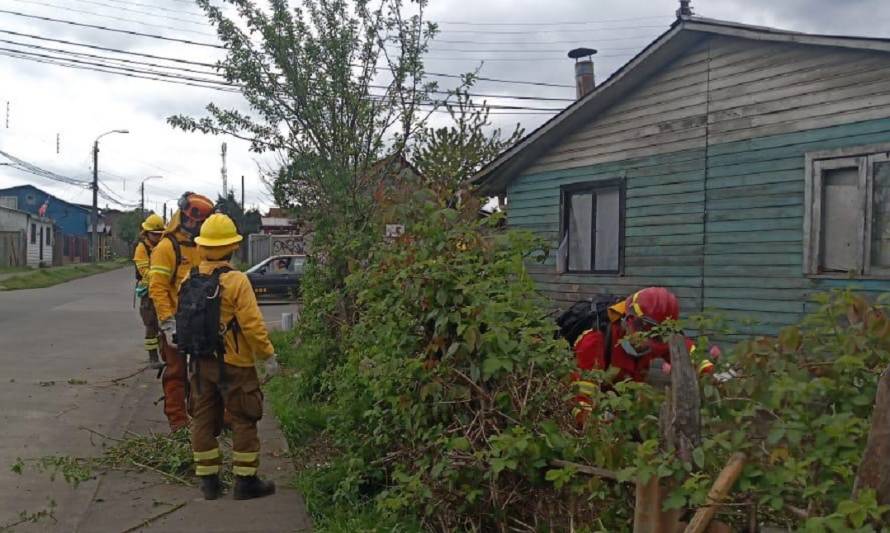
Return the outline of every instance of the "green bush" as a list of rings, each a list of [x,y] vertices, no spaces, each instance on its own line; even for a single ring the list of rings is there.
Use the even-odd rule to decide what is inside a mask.
[[[310,265],[304,283],[303,317],[295,336],[280,340],[283,361],[294,374],[278,380],[275,407],[292,442],[316,453],[298,479],[320,530],[443,530],[565,529],[629,531],[634,501],[632,484],[610,481],[553,465],[556,459],[612,470],[623,482],[657,477],[671,489],[664,507],[692,509],[701,506],[714,479],[733,453],[742,451],[749,458],[721,518],[743,528],[754,508],[760,522],[813,531],[870,530],[886,518],[887,507],[878,505],[872,491],[853,496],[852,487],[865,444],[878,376],[890,362],[890,323],[885,306],[846,292],[820,296],[821,308],[797,326],[787,328],[776,338],[756,338],[741,343],[717,364],[717,375],[731,378],[702,377],[702,442],[688,465],[660,444],[658,419],[664,393],[643,384],[627,382],[592,392],[593,412],[582,430],[573,423],[570,379],[573,358],[564,341],[554,339],[554,319],[526,271],[526,263],[547,256],[542,244],[528,232],[496,232],[497,217],[476,221],[474,208],[455,209],[418,195],[398,216],[409,227],[405,236],[386,244],[344,233],[328,236],[321,246],[337,247],[338,253],[320,253]],[[719,321],[711,316],[689,320],[700,333]],[[710,341],[701,335],[696,354],[707,353]],[[604,372],[588,372],[587,380],[611,380]],[[324,257],[353,257],[337,265]]]

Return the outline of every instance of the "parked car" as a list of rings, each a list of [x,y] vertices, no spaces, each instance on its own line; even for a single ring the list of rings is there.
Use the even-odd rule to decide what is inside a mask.
[[[299,294],[300,278],[302,277],[306,259],[304,255],[276,255],[268,258],[248,269],[246,273],[258,298],[297,298]]]

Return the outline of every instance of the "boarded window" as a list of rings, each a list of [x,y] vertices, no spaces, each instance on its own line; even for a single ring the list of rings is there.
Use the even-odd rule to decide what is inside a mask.
[[[873,190],[871,236],[871,268],[890,269],[890,162],[875,162],[873,170]]]
[[[589,184],[564,188],[563,195],[563,231],[558,252],[558,271],[581,272],[618,273],[621,267],[623,196],[620,182],[612,181],[601,185]]]
[[[863,153],[847,157],[811,157],[807,175],[807,197],[805,231],[805,269],[808,274],[833,273],[848,275],[879,276],[890,275],[890,157],[885,153]]]

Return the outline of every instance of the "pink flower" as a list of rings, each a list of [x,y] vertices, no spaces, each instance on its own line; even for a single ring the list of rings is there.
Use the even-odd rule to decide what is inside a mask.
[[[717,345],[713,345],[710,349],[709,353],[713,360],[717,360],[721,357],[722,353],[721,349]]]

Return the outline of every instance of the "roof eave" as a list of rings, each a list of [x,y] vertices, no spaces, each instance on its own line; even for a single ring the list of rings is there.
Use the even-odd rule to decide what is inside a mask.
[[[795,43],[808,45],[838,47],[890,52],[890,39],[808,34],[766,27],[750,25],[692,16],[678,18],[668,30],[656,39],[594,90],[572,104],[514,145],[477,173],[471,180],[482,193],[493,195],[505,194],[507,186],[517,171],[539,156],[558,141],[561,133],[565,133],[593,118],[648,77],[681,54],[685,49],[710,35],[722,35],[754,40]]]

